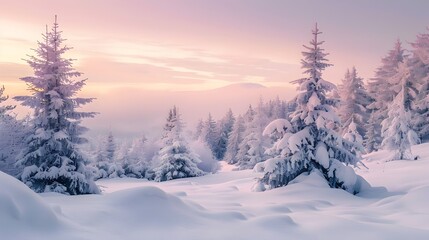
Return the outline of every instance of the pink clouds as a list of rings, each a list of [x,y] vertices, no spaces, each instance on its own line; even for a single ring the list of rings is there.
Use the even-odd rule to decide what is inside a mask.
[[[429,19],[427,12],[429,2],[421,1],[411,4],[404,1],[354,1],[318,0],[304,1],[216,0],[211,1],[191,0],[174,1],[168,0],[92,0],[60,1],[50,0],[28,1],[12,1],[0,0],[3,12],[0,16],[0,81],[6,83],[7,93],[11,95],[26,89],[18,79],[32,73],[23,60],[36,45],[45,26],[53,21],[53,15],[58,14],[60,27],[64,32],[64,37],[68,39],[66,43],[75,48],[69,53],[71,58],[76,58],[75,67],[89,78],[88,85],[82,94],[99,97],[98,102],[94,105],[101,113],[102,122],[116,121],[121,118],[118,114],[129,115],[129,120],[123,119],[127,126],[133,126],[143,118],[153,119],[146,124],[154,123],[157,119],[150,114],[162,116],[174,101],[182,102],[190,96],[196,97],[182,105],[196,110],[190,113],[194,119],[207,110],[218,109],[212,102],[219,100],[222,111],[233,105],[244,106],[258,98],[255,94],[237,91],[235,97],[219,99],[209,94],[191,94],[171,99],[167,91],[188,91],[213,89],[233,83],[252,82],[272,86],[282,86],[281,91],[290,90],[290,81],[301,77],[300,61],[302,45],[307,43],[313,23],[318,21],[323,32],[322,39],[326,40],[325,49],[331,54],[327,57],[335,65],[326,71],[325,78],[338,83],[347,68],[355,65],[365,79],[371,77],[381,58],[399,36],[403,41],[411,41],[418,32],[424,31]],[[138,115],[130,110],[120,113],[110,108],[108,103],[116,103],[116,93],[120,96],[124,95],[137,101],[159,104],[159,112],[141,109],[142,113]],[[155,92],[142,91],[149,89],[164,90]],[[116,106],[125,111],[127,106]],[[193,107],[191,103],[205,103],[206,105],[197,104]]]

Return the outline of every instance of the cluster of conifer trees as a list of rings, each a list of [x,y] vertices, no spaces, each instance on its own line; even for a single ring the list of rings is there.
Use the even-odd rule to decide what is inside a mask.
[[[359,163],[362,153],[374,151],[383,148],[396,152],[392,159],[413,159],[410,146],[429,138],[428,105],[429,77],[429,34],[420,34],[412,45],[411,53],[406,55],[399,40],[383,59],[381,65],[366,85],[354,66],[348,70],[338,88],[332,83],[324,79],[322,74],[326,67],[330,67],[317,24],[312,32],[313,37],[303,53],[302,66],[304,77],[293,82],[297,87],[297,97],[287,102],[277,99],[266,102],[260,100],[256,107],[250,106],[244,114],[236,115],[230,110],[217,122],[210,113],[206,120],[200,120],[191,137],[184,130],[184,124],[176,106],[169,110],[161,139],[149,140],[144,137],[134,140],[131,145],[118,145],[112,133],[95,150],[83,151],[82,145],[88,142],[82,135],[87,129],[81,125],[81,119],[94,117],[96,113],[78,111],[80,107],[91,102],[93,98],[81,98],[76,95],[85,85],[86,80],[80,80],[81,73],[74,70],[71,60],[62,55],[71,49],[65,46],[56,18],[53,27],[44,34],[34,53],[26,62],[35,70],[32,76],[20,78],[29,85],[30,95],[13,97],[23,105],[34,109],[34,115],[19,121],[11,112],[13,106],[0,106],[0,130],[2,134],[0,156],[0,166],[2,170],[16,176],[36,192],[52,191],[68,194],[86,194],[100,192],[93,180],[104,178],[127,176],[162,181],[202,175],[216,170],[217,161],[222,160],[237,166],[237,170],[252,169],[264,173],[253,189],[260,191],[286,185],[300,174],[314,172],[324,177],[331,187],[343,189],[351,193],[357,193],[365,181],[355,174],[352,167]],[[7,100],[0,88],[0,102]],[[203,151],[210,152],[210,157],[204,156]]]

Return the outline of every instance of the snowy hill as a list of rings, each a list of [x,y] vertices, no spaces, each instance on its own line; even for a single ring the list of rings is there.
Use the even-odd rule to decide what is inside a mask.
[[[67,196],[56,194],[35,194],[22,184],[6,174],[0,173],[0,239],[79,239],[334,239],[429,239],[429,180],[427,173],[429,166],[429,143],[413,147],[413,152],[421,157],[416,161],[401,161],[383,162],[387,152],[371,153],[364,162],[369,169],[361,168],[356,171],[373,186],[354,196],[342,190],[330,188],[318,174],[302,175],[288,186],[264,192],[250,192],[258,174],[251,171],[229,171],[225,169],[219,173],[196,178],[182,179],[159,183],[133,179],[114,179],[97,181],[103,191],[102,195]]]

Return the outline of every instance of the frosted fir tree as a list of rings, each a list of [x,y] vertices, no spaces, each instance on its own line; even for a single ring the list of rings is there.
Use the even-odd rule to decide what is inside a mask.
[[[218,137],[215,151],[215,155],[216,159],[221,160],[225,157],[225,154],[227,150],[228,143],[228,139],[229,135],[232,131],[235,120],[234,114],[233,113],[231,109],[229,109],[229,110],[223,118],[219,121],[218,131]]]
[[[199,120],[196,127],[193,139],[196,140],[202,139],[201,135],[202,135],[203,130],[204,126],[204,123],[202,119],[199,119]]]
[[[387,56],[381,59],[381,66],[376,69],[375,77],[369,80],[367,89],[372,101],[368,106],[371,115],[367,127],[368,134],[366,138],[366,147],[368,152],[379,149],[382,140],[381,133],[381,123],[387,116],[387,109],[388,103],[392,102],[397,93],[392,86],[398,83],[393,82],[392,77],[397,74],[399,64],[405,61],[404,49],[403,49],[400,41],[398,40],[395,44],[394,48],[388,52]]]
[[[243,140],[243,136],[245,129],[243,116],[239,115],[236,120],[230,133],[228,137],[228,141],[227,150],[225,154],[224,161],[225,161],[230,164],[235,164],[237,161],[236,155],[238,154],[240,144]]]
[[[243,129],[242,139],[239,144],[238,146],[238,150],[235,156],[234,162],[237,164],[239,162],[244,162],[248,160],[246,156],[248,152],[249,148],[249,144],[243,139],[250,134],[252,128],[251,126],[256,114],[256,112],[250,104],[249,107],[245,114],[243,115],[243,119],[244,125],[243,123],[244,131]]]
[[[267,115],[268,119],[272,120],[279,119],[286,119],[288,114],[287,104],[285,101],[279,100],[281,99],[277,96],[275,100],[270,100],[267,107],[268,108],[267,113]]]
[[[145,158],[145,145],[147,140],[148,139],[144,136],[134,140],[131,147],[122,161],[122,166],[125,175],[129,177],[140,178],[144,178],[148,169],[148,162]]]
[[[153,169],[155,176],[154,180],[158,182],[181,178],[194,177],[200,176],[204,174],[196,165],[201,161],[198,156],[191,152],[187,143],[182,135],[183,123],[175,106],[169,112],[167,122],[164,127],[164,132],[161,140],[162,146],[155,159],[158,163],[157,167]]]
[[[262,134],[267,123],[267,117],[264,111],[263,103],[261,99],[258,105],[257,111],[253,118],[251,122],[249,122],[244,133],[243,141],[240,145],[239,156],[236,164],[239,170],[248,169],[252,169],[257,163],[262,162],[266,160],[265,156],[265,152],[267,144],[267,140]]]
[[[322,78],[322,70],[332,65],[327,62],[327,55],[321,47],[323,42],[318,39],[320,32],[316,25],[312,32],[314,37],[311,41],[309,46],[304,46],[307,51],[303,52],[302,67],[308,77],[294,81],[298,86],[299,93],[296,98],[297,108],[290,116],[293,129],[292,134],[285,134],[283,140],[286,144],[283,158],[273,158],[266,161],[263,167],[264,175],[255,186],[254,190],[259,191],[284,186],[303,173],[316,172],[325,178],[330,187],[343,189],[351,193],[359,192],[361,180],[349,165],[356,165],[359,160],[350,150],[352,143],[345,140],[330,127],[334,124],[339,125],[339,119],[334,110],[337,103],[334,99],[327,98],[325,94],[336,86]]]
[[[209,113],[207,118],[206,121],[204,121],[199,140],[207,144],[211,150],[214,157],[216,157],[216,150],[218,139],[218,131],[216,122],[213,118],[211,114]]]
[[[360,158],[361,157],[361,153],[364,152],[363,142],[364,142],[363,138],[359,133],[357,124],[352,120],[345,129],[343,137],[346,140],[352,143],[352,148],[350,149],[349,150],[358,157]]]
[[[429,33],[425,33],[417,35],[416,40],[411,44],[412,48],[412,55],[409,60],[409,64],[412,76],[413,76],[413,85],[418,93],[414,101],[415,103],[415,107],[412,111],[412,118],[411,120],[413,127],[418,134],[421,139],[425,140],[429,140],[429,120],[428,122],[429,114],[429,46]]]
[[[273,158],[277,158],[282,159],[286,157],[290,153],[289,149],[288,140],[293,130],[291,123],[286,119],[279,118],[273,121],[266,126],[263,132],[263,136],[268,137],[272,142],[272,146],[266,149],[265,153]]]
[[[382,144],[383,149],[393,150],[395,153],[391,160],[397,160],[402,159],[409,160],[414,159],[411,150],[411,145],[415,140],[416,134],[411,127],[411,108],[412,100],[417,93],[411,88],[411,73],[409,68],[405,62],[398,67],[398,72],[394,77],[400,84],[400,90],[393,102],[389,105],[388,118],[382,121],[382,135],[383,139]]]
[[[7,99],[8,101],[8,96],[4,96],[5,87],[4,86],[0,88],[0,137],[0,170],[11,175],[15,176],[22,170],[20,166],[15,166],[16,158],[17,154],[25,147],[25,139],[29,132],[29,126],[28,119],[18,120],[12,113],[8,112],[16,107],[15,106],[9,105],[2,105]]]
[[[73,69],[71,59],[62,57],[70,48],[63,45],[63,40],[56,19],[50,32],[46,31],[42,41],[38,43],[35,56],[30,56],[27,62],[34,70],[34,76],[21,78],[29,87],[32,94],[28,96],[19,96],[14,98],[22,103],[22,105],[32,108],[34,112],[34,128],[26,143],[27,145],[18,163],[25,168],[19,177],[24,183],[37,192],[56,192],[73,195],[80,194],[99,193],[99,189],[92,180],[91,172],[84,165],[89,161],[84,158],[79,149],[79,145],[87,140],[80,136],[87,129],[80,125],[82,119],[94,117],[95,113],[91,112],[81,112],[76,109],[91,102],[92,98],[75,97],[85,84],[85,80],[74,80],[82,74]]]
[[[365,128],[369,118],[369,113],[367,107],[371,102],[371,99],[366,90],[362,78],[358,77],[357,72],[355,67],[351,68],[353,69],[347,71],[341,85],[338,86],[338,92],[340,99],[340,104],[338,108],[338,114],[340,118],[342,126],[342,132],[343,134],[347,133],[352,122],[361,137],[366,136],[366,130]]]
[[[112,132],[109,132],[108,136],[107,137],[105,148],[105,157],[108,162],[112,162],[114,161],[116,149],[117,149],[114,137]]]
[[[112,132],[109,132],[106,138],[99,147],[99,151],[98,152],[95,166],[98,170],[98,175],[97,173],[96,179],[104,178],[108,178],[123,177],[124,175],[124,171],[121,163],[118,159],[116,155],[118,147],[117,146]]]
[[[1,117],[5,116],[7,112],[14,109],[15,107],[16,106],[8,105],[1,105],[0,108],[0,117]],[[0,104],[9,99],[9,96],[4,96],[4,93],[5,89],[3,85],[0,89]]]

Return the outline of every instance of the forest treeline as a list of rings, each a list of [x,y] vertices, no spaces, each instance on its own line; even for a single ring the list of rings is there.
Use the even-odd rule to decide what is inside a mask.
[[[236,170],[252,169],[262,173],[254,188],[256,192],[286,185],[300,174],[316,171],[323,176],[331,187],[343,189],[351,193],[358,193],[366,181],[354,173],[353,167],[360,162],[362,154],[383,149],[393,150],[395,154],[392,159],[415,159],[410,146],[429,139],[428,105],[429,77],[429,33],[417,35],[409,50],[405,50],[399,40],[395,42],[393,48],[383,58],[373,77],[365,82],[359,75],[357,68],[351,65],[338,86],[323,78],[322,72],[331,65],[328,60],[328,53],[322,48],[321,33],[316,24],[309,44],[304,46],[302,63],[303,78],[292,82],[297,86],[297,96],[288,102],[277,97],[267,101],[260,100],[256,106],[250,105],[245,113],[235,113],[229,109],[221,119],[215,120],[210,113],[191,131],[185,131],[179,108],[173,106],[167,112],[162,134],[159,139],[147,139],[144,135],[128,143],[117,141],[111,131],[102,141],[90,142],[81,135],[88,129],[81,125],[82,119],[96,117],[96,113],[79,111],[80,107],[95,100],[76,96],[86,83],[86,79],[82,80],[82,74],[73,68],[73,60],[65,58],[63,54],[72,49],[65,45],[56,19],[51,29],[46,31],[34,52],[26,61],[33,70],[33,75],[21,78],[29,88],[29,95],[12,97],[33,110],[33,114],[24,119],[17,119],[13,113],[13,106],[3,104],[0,110],[0,170],[15,176],[36,192],[57,192],[74,195],[101,192],[94,181],[101,178],[124,177],[144,178],[156,181],[165,181],[179,178],[194,177],[216,172],[220,160],[236,166]],[[0,91],[0,102],[7,101],[4,86]]]

